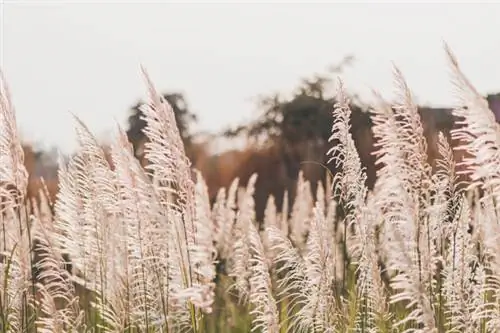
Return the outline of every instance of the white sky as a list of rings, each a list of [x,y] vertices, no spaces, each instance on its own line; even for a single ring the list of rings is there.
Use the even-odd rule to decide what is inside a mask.
[[[214,131],[250,118],[256,107],[251,98],[259,94],[294,88],[301,77],[322,71],[348,54],[353,54],[357,60],[344,76],[348,88],[367,96],[372,86],[390,98],[392,93],[391,60],[400,67],[420,102],[442,105],[452,103],[452,98],[442,41],[448,42],[459,59],[465,72],[482,93],[500,92],[500,4],[343,4],[339,3],[321,4],[242,4],[170,4],[166,1],[148,1],[132,3],[125,1],[40,1],[0,0],[0,42],[1,65],[11,90],[23,136],[28,140],[42,142],[46,145],[58,144],[64,151],[74,146],[73,125],[69,110],[81,117],[98,136],[105,136],[113,129],[115,118],[123,124],[129,106],[145,94],[138,67],[143,63],[160,91],[179,90],[184,92],[192,109],[200,116],[200,129]]]

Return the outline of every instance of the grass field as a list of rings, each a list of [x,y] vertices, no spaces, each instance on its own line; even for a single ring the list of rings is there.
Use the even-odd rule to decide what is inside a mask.
[[[0,96],[0,332],[169,332],[224,333],[229,332],[310,333],[345,332],[500,332],[500,204],[500,130],[486,102],[462,73],[452,53],[446,48],[457,107],[453,112],[460,124],[450,135],[459,144],[451,148],[447,136],[439,134],[439,157],[433,168],[427,160],[427,145],[417,107],[402,75],[395,67],[394,76],[398,99],[389,103],[379,93],[371,112],[378,170],[373,192],[365,187],[366,176],[349,130],[350,107],[340,80],[336,105],[332,106],[333,125],[329,158],[341,170],[311,194],[311,185],[300,173],[294,202],[278,208],[270,196],[263,221],[256,221],[253,196],[256,173],[243,188],[236,179],[228,189],[221,189],[212,206],[201,174],[190,169],[171,107],[161,98],[143,69],[148,105],[145,110],[147,167],[143,168],[135,158],[124,131],[118,127],[111,149],[112,166],[94,136],[82,122],[75,118],[79,150],[69,161],[61,157],[59,173],[60,188],[54,203],[42,190],[37,198],[26,198],[27,177],[14,111],[4,79]],[[472,181],[466,186],[458,183],[458,169]],[[465,158],[456,162],[451,149],[461,150]]]

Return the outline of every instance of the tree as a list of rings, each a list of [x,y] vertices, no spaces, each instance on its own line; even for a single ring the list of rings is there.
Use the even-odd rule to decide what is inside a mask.
[[[257,215],[260,216],[267,197],[270,193],[263,193],[264,189],[269,189],[270,183],[280,182],[279,186],[273,186],[276,202],[280,206],[284,189],[288,190],[292,201],[296,187],[296,182],[299,171],[303,170],[306,178],[310,180],[314,192],[318,181],[326,181],[326,172],[325,168],[327,160],[326,152],[333,143],[328,143],[333,123],[332,112],[335,101],[332,86],[332,79],[329,74],[316,74],[310,77],[302,79],[290,97],[286,98],[278,93],[258,97],[258,107],[261,112],[260,116],[253,122],[226,131],[224,135],[231,137],[240,135],[245,136],[256,146],[266,152],[268,158],[272,158],[276,165],[272,166],[276,171],[280,170],[283,174],[273,174],[271,179],[265,179],[259,176],[256,186],[256,195],[264,197],[256,197],[256,203]],[[371,163],[374,157],[369,154],[372,141],[371,128],[371,120],[369,114],[363,111],[361,107],[354,104],[352,106],[351,131],[360,152],[366,162]],[[240,175],[245,182],[245,176],[260,169],[262,161],[253,163],[249,160],[245,163],[245,172]],[[330,72],[339,73],[352,61],[352,57],[347,57],[340,64],[331,68]],[[331,166],[327,166],[330,171],[335,171]],[[247,170],[251,165],[253,170]]]
[[[291,98],[286,99],[278,93],[258,97],[258,108],[263,112],[254,122],[228,130],[224,134],[229,137],[243,134],[254,141],[281,145],[285,148],[294,146],[298,143],[313,141],[321,144],[328,140],[331,130],[332,118],[331,114],[334,101],[333,93],[329,93],[328,89],[332,82],[328,75],[316,74],[311,77],[302,79]],[[329,72],[334,73],[341,73],[353,60],[353,56],[346,56],[339,65],[331,66]]]

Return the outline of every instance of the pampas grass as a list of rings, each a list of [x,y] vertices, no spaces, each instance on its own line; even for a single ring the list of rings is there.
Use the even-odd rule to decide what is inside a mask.
[[[371,111],[378,179],[372,192],[365,187],[366,176],[350,131],[351,105],[340,79],[332,111],[333,123],[328,161],[339,170],[326,186],[320,183],[314,196],[309,181],[299,174],[295,201],[289,206],[287,192],[282,207],[277,207],[273,196],[269,197],[263,221],[256,221],[254,195],[257,174],[252,175],[244,189],[236,178],[228,189],[220,189],[212,206],[202,174],[192,169],[179,136],[172,108],[157,92],[147,72],[142,69],[148,100],[143,111],[146,124],[145,168],[135,158],[124,131],[118,125],[109,160],[88,127],[75,117],[78,151],[73,157],[60,159],[59,192],[54,203],[41,190],[38,198],[26,198],[27,179],[13,105],[4,78],[0,82],[0,333],[35,332],[127,332],[196,332],[328,333],[333,332],[499,332],[500,326],[499,166],[500,130],[487,104],[464,75],[450,49],[446,46],[457,102],[454,112],[458,126],[448,139],[440,132],[437,145],[439,154],[433,168],[427,159],[427,144],[417,106],[401,71],[394,66],[396,100],[390,103],[375,91],[376,102]],[[467,188],[459,184],[459,169],[471,180]],[[455,161],[453,149],[463,152],[464,160]],[[451,148],[449,138],[460,143]]]

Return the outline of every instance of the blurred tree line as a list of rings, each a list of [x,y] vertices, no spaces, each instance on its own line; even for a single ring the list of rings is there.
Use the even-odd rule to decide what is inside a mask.
[[[352,63],[354,57],[348,56],[340,64],[333,66],[324,74],[317,74],[300,80],[295,90],[288,96],[277,93],[259,96],[257,103],[259,114],[252,122],[228,129],[216,135],[227,138],[243,137],[247,139],[248,144],[244,150],[231,150],[218,154],[212,154],[206,149],[209,143],[200,139],[198,134],[192,132],[192,126],[197,122],[197,118],[190,108],[185,96],[178,92],[167,92],[162,95],[172,106],[186,152],[194,167],[201,171],[207,182],[212,200],[220,187],[227,187],[235,177],[239,177],[244,186],[252,173],[257,172],[259,176],[256,186],[256,203],[257,219],[262,218],[268,195],[274,195],[277,205],[281,206],[285,189],[289,192],[289,197],[293,201],[299,170],[303,170],[305,177],[310,180],[314,191],[318,181],[325,182],[327,172],[336,172],[331,165],[326,165],[327,160],[326,153],[330,146],[328,142],[333,122],[332,110],[335,99],[332,79]],[[369,113],[356,95],[352,95],[351,132],[368,176],[368,186],[372,187],[375,180],[376,170],[374,165],[372,125]],[[432,165],[437,153],[436,145],[438,132],[441,131],[449,137],[449,132],[455,125],[450,108],[436,108],[421,106],[420,112],[428,144],[429,160]],[[37,179],[42,176],[46,179],[51,191],[55,193],[57,186],[51,183],[57,182],[54,171],[56,167],[50,152],[35,152],[31,147],[25,146],[26,161],[33,176],[33,193],[38,187]],[[140,99],[129,109],[127,134],[137,158],[143,161],[143,148],[146,139],[142,131],[146,124],[142,117],[141,106],[144,102]],[[487,97],[499,121],[500,118],[500,94],[494,94]]]

